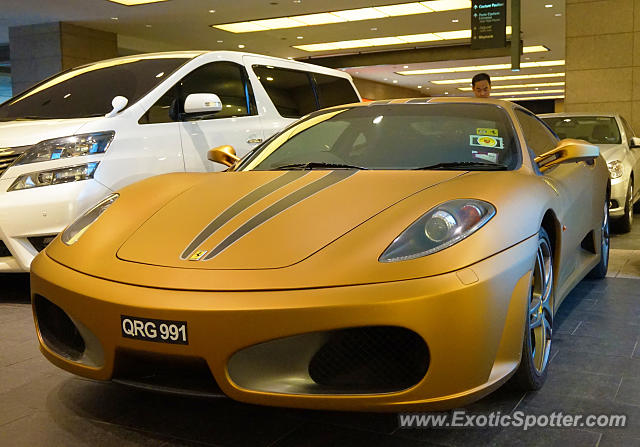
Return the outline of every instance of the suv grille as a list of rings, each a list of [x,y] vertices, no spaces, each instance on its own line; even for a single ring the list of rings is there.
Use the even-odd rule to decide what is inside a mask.
[[[21,146],[23,147],[5,148],[0,148],[0,177],[5,172],[12,163],[31,146]]]

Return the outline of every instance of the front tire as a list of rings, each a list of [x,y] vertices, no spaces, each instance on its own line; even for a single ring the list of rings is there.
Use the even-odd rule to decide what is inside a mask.
[[[522,354],[520,365],[513,378],[514,384],[522,390],[527,391],[540,389],[546,379],[551,345],[553,310],[553,254],[550,240],[546,231],[541,227],[538,237],[538,246],[530,290],[527,317],[524,332]]]

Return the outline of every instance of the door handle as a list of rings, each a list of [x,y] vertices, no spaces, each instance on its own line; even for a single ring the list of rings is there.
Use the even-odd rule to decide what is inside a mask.
[[[254,144],[260,143],[264,140],[261,138],[252,138],[248,140],[247,139],[247,143]]]

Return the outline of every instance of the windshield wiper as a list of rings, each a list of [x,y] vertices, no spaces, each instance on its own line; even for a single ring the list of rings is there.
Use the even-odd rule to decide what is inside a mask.
[[[365,170],[368,168],[346,164],[335,163],[315,162],[309,162],[305,163],[300,163],[288,164],[271,168],[274,170],[281,170],[294,169],[307,170],[327,168],[328,169],[352,169]]]
[[[496,163],[483,162],[469,161],[462,161],[458,162],[445,162],[427,166],[416,168],[413,169],[418,170],[436,170],[440,169],[443,170],[460,168],[464,169],[469,168],[490,168],[493,170],[506,170],[510,168],[508,166]]]

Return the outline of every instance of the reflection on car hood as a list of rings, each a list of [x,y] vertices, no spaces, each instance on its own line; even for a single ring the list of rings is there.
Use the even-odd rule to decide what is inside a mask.
[[[72,135],[79,131],[81,127],[95,118],[84,118],[80,119],[61,119],[39,120],[26,120],[0,121],[0,148],[4,148],[22,146],[32,145],[44,140]]]
[[[160,266],[201,269],[266,269],[286,267],[305,259],[362,223],[401,200],[415,193],[461,175],[460,171],[415,172],[400,176],[394,171],[317,170],[316,171],[266,171],[234,172],[211,176],[178,196],[159,210],[129,237],[117,253],[120,260]]]

